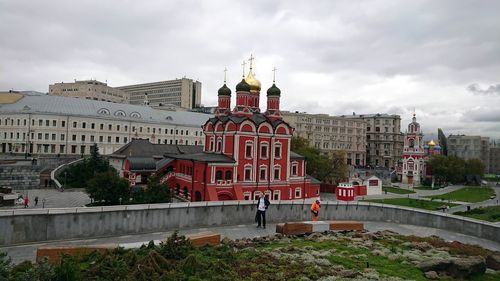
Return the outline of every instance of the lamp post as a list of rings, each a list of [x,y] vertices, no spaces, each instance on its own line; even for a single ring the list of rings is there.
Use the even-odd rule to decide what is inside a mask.
[[[67,184],[67,172],[65,169],[64,174],[64,180],[65,178],[64,183],[64,188]]]

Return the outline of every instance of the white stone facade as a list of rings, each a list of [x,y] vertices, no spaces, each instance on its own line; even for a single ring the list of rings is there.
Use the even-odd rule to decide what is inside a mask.
[[[152,109],[148,107],[128,105],[125,106],[111,103],[81,100],[72,98],[52,97],[46,96],[25,97],[12,104],[2,104],[0,108],[0,153],[67,155],[85,155],[90,153],[90,148],[95,142],[98,146],[101,154],[109,154],[115,151],[134,138],[148,139],[153,143],[203,145],[204,139],[201,126],[209,115],[189,112],[168,112]],[[46,107],[50,108],[51,103],[53,109],[45,110]],[[58,108],[58,103],[63,109]]]

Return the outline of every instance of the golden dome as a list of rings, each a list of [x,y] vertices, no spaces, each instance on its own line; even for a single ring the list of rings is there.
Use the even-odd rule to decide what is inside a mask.
[[[428,145],[430,146],[434,146],[437,144],[432,140],[430,141],[429,141]]]
[[[261,82],[255,78],[253,73],[252,69],[251,69],[248,75],[245,79],[245,80],[250,86],[251,91],[256,91],[260,92],[261,88]]]

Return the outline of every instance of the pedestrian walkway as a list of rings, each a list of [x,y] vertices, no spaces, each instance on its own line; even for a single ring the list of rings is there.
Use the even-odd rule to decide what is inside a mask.
[[[30,189],[28,190],[15,190],[12,192],[21,194],[24,196],[28,195],[30,201],[29,208],[55,208],[78,207],[82,207],[91,202],[89,196],[82,190],[78,189],[74,189],[66,190],[62,192],[55,189]],[[14,208],[24,208],[24,205],[17,205],[13,207],[12,206],[2,207],[2,210]],[[34,198],[38,197],[38,203],[37,205]]]
[[[44,246],[76,246],[112,244],[120,244],[126,246],[133,244],[139,247],[141,244],[145,244],[152,240],[165,240],[173,233],[174,229],[170,229],[163,232],[141,234],[77,240],[55,241],[22,245],[4,247],[0,247],[0,251],[6,251],[15,264],[26,260],[35,261],[36,255],[36,248]],[[458,241],[462,243],[473,244],[478,245],[491,250],[500,251],[500,244],[492,241],[439,229],[417,226],[392,223],[382,222],[364,222],[365,229],[372,231],[390,230],[405,235],[414,235],[424,237],[435,235],[449,241]],[[206,231],[210,231],[220,233],[222,238],[226,237],[233,240],[244,238],[251,238],[271,235],[275,234],[275,230],[276,224],[269,223],[267,229],[257,228],[254,224],[250,225],[239,225],[185,229],[180,229],[179,234],[184,235]]]

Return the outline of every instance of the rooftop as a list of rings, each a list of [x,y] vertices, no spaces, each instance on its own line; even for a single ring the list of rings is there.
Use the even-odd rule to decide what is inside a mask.
[[[137,105],[116,103],[58,96],[50,96],[42,93],[30,92],[28,93],[22,93],[22,97],[12,103],[0,103],[0,113],[33,113],[77,116],[143,122],[191,126],[200,128],[212,115],[200,113],[179,111],[170,111],[156,110],[148,106]]]

